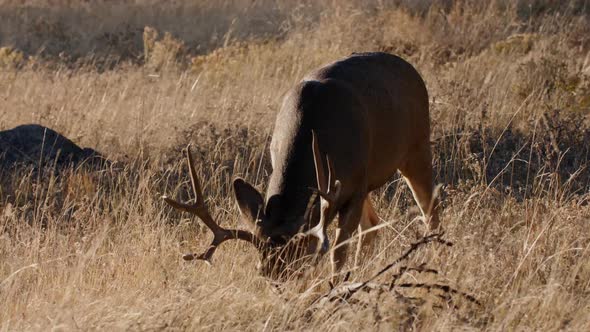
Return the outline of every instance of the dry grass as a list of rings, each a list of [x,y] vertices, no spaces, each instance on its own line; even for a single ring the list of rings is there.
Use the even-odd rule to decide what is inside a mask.
[[[54,128],[83,146],[92,147],[121,162],[103,170],[0,169],[0,328],[4,330],[90,329],[145,330],[175,329],[230,330],[435,330],[590,330],[590,123],[590,25],[587,1],[498,1],[484,5],[477,1],[416,1],[333,1],[296,3],[291,1],[201,1],[191,6],[160,1],[111,2],[21,1],[0,1],[0,130],[32,121]],[[181,261],[181,253],[203,247],[210,236],[191,219],[166,208],[158,196],[164,193],[187,197],[188,184],[179,149],[191,141],[198,152],[198,167],[217,217],[224,224],[237,224],[238,215],[229,185],[232,177],[240,174],[263,189],[269,174],[268,141],[281,96],[309,70],[353,51],[382,50],[404,56],[422,72],[430,91],[437,178],[443,185],[443,224],[452,248],[433,244],[420,249],[376,281],[387,282],[396,274],[400,285],[413,283],[442,284],[475,296],[480,305],[444,290],[396,287],[396,292],[360,292],[349,302],[316,306],[312,301],[329,289],[325,261],[306,280],[292,280],[277,288],[255,273],[255,250],[237,243],[227,243],[217,252],[213,266]],[[416,212],[406,185],[397,179],[372,195],[380,216],[388,226],[383,229],[374,253],[350,260],[351,281],[365,281],[420,239],[424,228],[414,220]],[[398,276],[402,266],[419,268]],[[426,268],[438,270],[437,274],[419,271]]]

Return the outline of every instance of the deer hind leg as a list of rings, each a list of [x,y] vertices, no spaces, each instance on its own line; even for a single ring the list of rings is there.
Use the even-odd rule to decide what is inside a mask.
[[[409,186],[418,205],[423,215],[426,219],[430,230],[435,230],[439,228],[440,223],[438,213],[438,199],[434,197],[433,177],[432,170],[430,146],[426,145],[425,147],[415,150],[415,154],[410,158],[400,170]]]

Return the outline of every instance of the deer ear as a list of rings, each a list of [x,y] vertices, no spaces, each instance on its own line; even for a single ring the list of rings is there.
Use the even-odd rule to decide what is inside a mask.
[[[263,209],[264,203],[262,195],[251,185],[241,178],[236,178],[233,183],[235,197],[244,220],[248,222],[252,226],[257,226],[257,220],[262,219],[264,214]]]

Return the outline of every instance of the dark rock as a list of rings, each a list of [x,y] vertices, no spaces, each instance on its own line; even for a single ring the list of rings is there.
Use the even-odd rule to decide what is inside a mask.
[[[7,169],[17,166],[32,166],[36,168],[48,166],[52,167],[77,166],[83,164],[95,164],[107,161],[98,152],[90,148],[81,148],[70,140],[62,135],[51,129],[37,124],[22,125],[5,131],[0,131],[0,169]]]

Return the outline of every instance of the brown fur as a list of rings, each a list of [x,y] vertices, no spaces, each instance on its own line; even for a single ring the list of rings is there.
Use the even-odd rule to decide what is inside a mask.
[[[312,130],[317,134],[320,151],[334,163],[335,176],[342,184],[341,193],[325,220],[328,224],[337,214],[340,231],[335,244],[344,243],[360,225],[364,230],[378,224],[378,219],[368,199],[369,192],[384,185],[398,170],[403,174],[431,228],[437,228],[439,224],[433,188],[430,142],[429,102],[425,84],[417,71],[408,63],[399,57],[384,53],[356,54],[313,71],[288,93],[277,116],[270,149],[273,169],[264,203],[261,195],[246,183],[235,186],[238,202],[244,215],[251,216],[250,222],[260,219],[255,226],[259,235],[272,241],[291,238],[301,230],[317,224],[320,210],[316,207],[309,224],[303,217],[311,192],[309,187],[317,187],[311,144]],[[341,267],[346,259],[347,245],[341,245],[334,252],[337,268]],[[372,232],[367,237],[370,242],[375,237]]]

